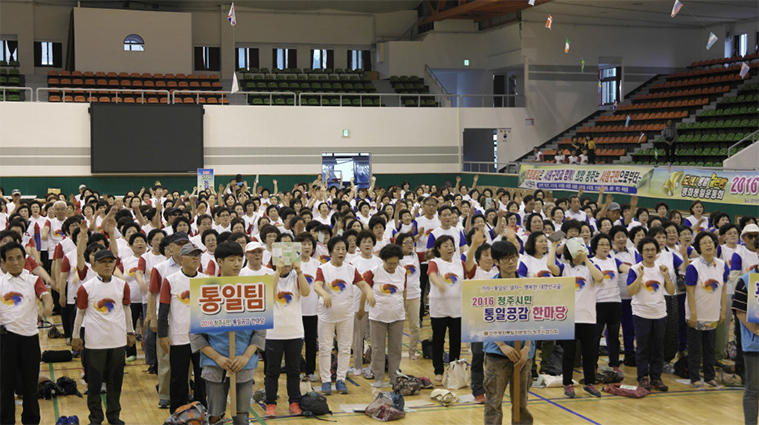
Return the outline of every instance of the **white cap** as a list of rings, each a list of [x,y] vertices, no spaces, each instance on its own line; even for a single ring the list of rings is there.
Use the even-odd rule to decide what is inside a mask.
[[[246,245],[245,252],[248,252],[253,251],[257,249],[265,249],[265,247],[261,242],[253,241],[251,242],[250,242]]]
[[[80,190],[87,187],[86,186],[85,184],[81,184],[79,187]]]
[[[741,233],[741,237],[748,233],[759,233],[759,227],[755,224],[751,223],[751,224],[746,225],[743,229]]]

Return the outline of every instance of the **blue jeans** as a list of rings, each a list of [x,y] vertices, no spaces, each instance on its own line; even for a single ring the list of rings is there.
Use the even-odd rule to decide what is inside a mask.
[[[636,349],[637,375],[639,382],[642,377],[649,377],[653,380],[660,380],[663,367],[664,349],[665,318],[657,319],[647,319],[637,316],[633,316],[633,319],[635,327],[637,348]]]

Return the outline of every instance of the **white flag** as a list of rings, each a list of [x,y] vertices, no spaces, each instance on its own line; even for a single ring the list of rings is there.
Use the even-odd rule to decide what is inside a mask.
[[[683,5],[679,0],[675,0],[671,13],[671,17],[674,18],[678,13],[682,7]]]
[[[227,18],[231,25],[234,26],[236,25],[236,16],[234,7],[234,3],[232,3]]]
[[[231,92],[234,93],[239,91],[239,87],[238,83],[237,74],[235,71],[233,74],[233,80],[232,85]]]
[[[529,2],[528,2],[530,6],[535,6],[535,0],[529,0]]]
[[[750,69],[749,65],[745,62],[743,62],[741,66],[740,75],[741,79],[745,78],[748,73],[749,73]]]
[[[718,37],[712,32],[709,37],[708,40],[708,42],[706,48],[708,51],[712,46],[718,39]]]

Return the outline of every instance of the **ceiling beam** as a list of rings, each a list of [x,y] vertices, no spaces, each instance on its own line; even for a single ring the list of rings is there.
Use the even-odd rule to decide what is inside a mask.
[[[433,10],[431,15],[425,18],[420,24],[421,25],[428,23],[442,20],[452,18],[458,15],[474,11],[483,7],[498,3],[501,0],[475,0],[467,3],[463,5],[454,7],[450,9],[440,12],[436,10]]]

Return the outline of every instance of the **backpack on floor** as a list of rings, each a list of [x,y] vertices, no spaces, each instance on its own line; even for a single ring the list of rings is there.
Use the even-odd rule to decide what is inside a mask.
[[[678,359],[675,363],[673,367],[675,375],[681,378],[689,378],[689,372],[687,356],[683,356]]]
[[[413,376],[409,376],[401,374],[400,373],[397,377],[393,387],[394,391],[399,393],[405,396],[419,394],[422,387],[422,385],[419,379]]]
[[[208,425],[208,415],[204,406],[197,401],[178,407],[175,411],[165,422],[164,425]]]
[[[77,383],[73,379],[66,376],[62,376],[57,379],[56,383],[58,387],[62,390],[64,395],[76,395],[79,397],[84,397],[79,391],[77,387]]]
[[[50,328],[48,332],[48,338],[51,339],[55,339],[64,338],[64,335],[58,330],[57,326],[53,324]]]
[[[332,412],[329,408],[326,397],[321,394],[312,391],[302,395],[299,404],[304,416],[316,416],[328,414],[332,414]]]

